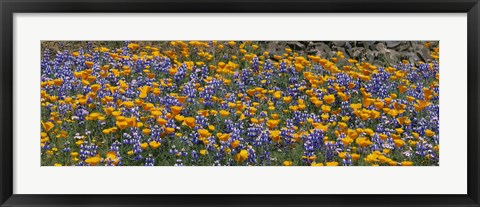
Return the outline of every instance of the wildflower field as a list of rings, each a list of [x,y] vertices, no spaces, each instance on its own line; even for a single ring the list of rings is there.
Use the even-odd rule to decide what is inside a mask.
[[[400,59],[392,64],[377,57],[375,63],[366,59],[368,51],[364,50],[353,57],[325,43],[332,50],[328,52],[316,53],[281,42],[257,41],[132,41],[120,42],[99,41],[95,42],[42,42],[41,73],[41,128],[40,141],[42,166],[338,166],[439,166],[439,42],[426,41],[418,43],[430,54],[428,60]]]

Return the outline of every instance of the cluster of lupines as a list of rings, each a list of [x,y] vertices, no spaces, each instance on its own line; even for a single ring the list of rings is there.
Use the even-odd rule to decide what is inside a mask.
[[[44,48],[41,64],[41,165],[98,166],[131,166],[135,165],[154,166],[324,166],[382,166],[439,165],[439,49],[425,42],[425,47],[430,49],[432,60],[412,63],[405,60],[397,64],[380,66],[348,58],[341,51],[326,57],[312,55],[301,55],[289,48],[275,53],[266,50],[266,42],[200,41],[173,41],[138,44],[127,41],[122,48],[93,47],[91,43],[75,50],[54,51]]]

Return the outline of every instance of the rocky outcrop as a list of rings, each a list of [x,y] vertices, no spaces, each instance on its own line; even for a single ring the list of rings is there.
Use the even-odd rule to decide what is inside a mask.
[[[278,42],[269,42],[267,48],[268,51],[276,53],[285,48],[288,47],[301,54],[314,55],[319,55],[325,58],[329,58],[334,57],[337,51],[343,52],[345,58],[351,58],[372,63],[378,65],[392,65],[404,60],[408,60],[412,62],[422,61],[426,62],[431,60],[430,51],[424,44],[427,41],[288,41],[284,42],[280,41]],[[438,47],[439,43],[438,41],[428,41],[431,43],[431,47]]]

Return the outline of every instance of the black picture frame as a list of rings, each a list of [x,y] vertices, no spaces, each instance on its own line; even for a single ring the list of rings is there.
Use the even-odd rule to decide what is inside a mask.
[[[478,0],[353,0],[254,0],[233,0],[229,1],[213,0],[143,0],[139,1],[131,0],[36,0],[0,0],[1,19],[0,92],[0,111],[1,116],[0,133],[0,200],[1,206],[372,206],[480,206],[479,181],[480,146],[478,139],[480,135],[480,128],[478,122],[480,116],[478,106],[480,101],[479,34],[480,5]],[[31,195],[13,194],[13,119],[13,109],[15,105],[13,101],[13,14],[18,13],[113,13],[115,12],[138,13],[201,13],[205,12],[220,13],[278,13],[282,12],[295,13],[438,13],[467,13],[468,23],[468,157],[468,185],[467,194],[463,195],[310,195],[275,195],[271,194],[259,195]]]

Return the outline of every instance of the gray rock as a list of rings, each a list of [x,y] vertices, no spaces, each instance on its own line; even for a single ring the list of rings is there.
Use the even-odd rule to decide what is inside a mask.
[[[361,47],[356,47],[352,49],[353,53],[354,54],[350,55],[356,59],[360,58],[365,52],[365,49]]]
[[[401,44],[401,41],[385,41],[387,48],[394,48]]]
[[[303,49],[302,50],[305,48],[305,45],[300,42],[286,42],[286,45],[290,47],[293,50]]]
[[[375,41],[363,41],[356,43],[359,44],[359,43],[363,45],[363,47],[364,47],[371,50],[373,49],[373,45],[377,42]]]
[[[348,42],[346,42],[344,47],[347,49],[351,49],[352,47],[351,43],[347,41]]]
[[[381,43],[377,43],[375,46],[375,49],[378,51],[384,51],[386,48],[384,43],[380,42]]]
[[[346,41],[333,41],[333,45],[337,46],[338,47],[344,47],[346,43]]]
[[[284,46],[280,45],[278,41],[268,41],[267,47],[267,51],[273,54],[277,52],[277,50],[281,50],[285,48]]]

